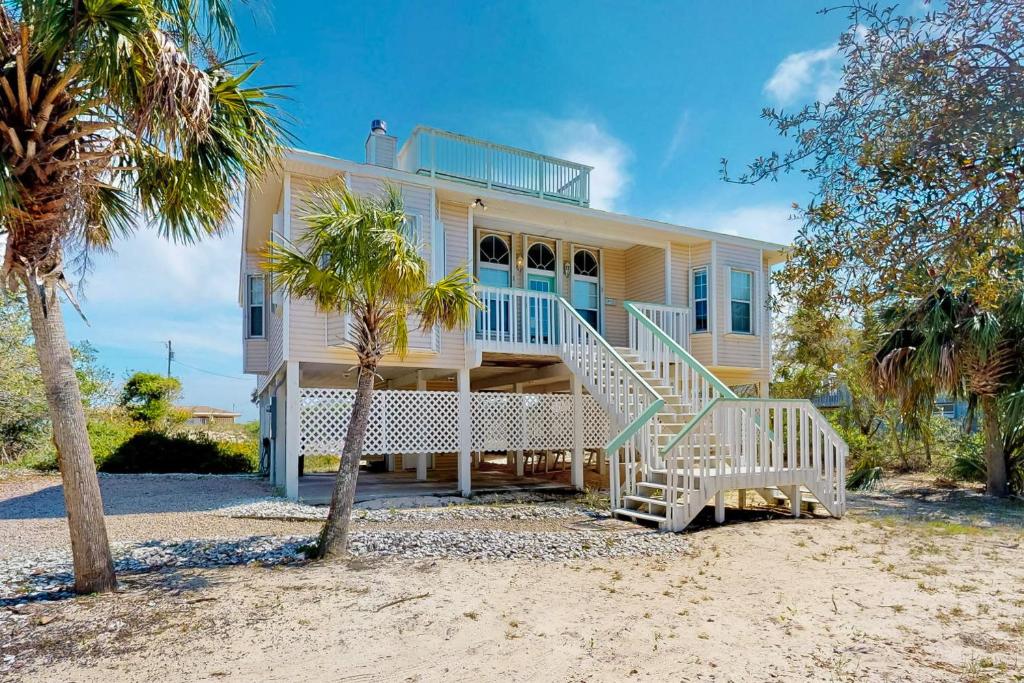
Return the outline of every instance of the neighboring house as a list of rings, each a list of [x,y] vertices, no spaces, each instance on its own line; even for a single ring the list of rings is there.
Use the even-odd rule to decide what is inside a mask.
[[[820,410],[832,410],[849,407],[853,398],[845,384],[831,388],[812,397],[811,403]],[[951,421],[963,422],[966,418],[968,411],[968,402],[964,400],[958,400],[946,395],[942,395],[936,398],[934,413]]]
[[[619,514],[680,529],[714,496],[719,509],[726,489],[782,487],[797,504],[802,490],[817,497],[833,514],[842,514],[842,444],[809,403],[737,399],[728,386],[755,386],[766,400],[772,357],[768,270],[783,259],[783,245],[589,208],[589,166],[420,126],[402,146],[376,120],[365,145],[365,163],[289,149],[279,170],[246,189],[240,289],[243,312],[244,371],[256,375],[263,441],[269,448],[271,478],[290,498],[301,498],[299,457],[308,454],[340,453],[356,377],[344,316],[320,314],[310,300],[292,299],[274,290],[261,268],[259,253],[269,241],[300,237],[304,200],[314,184],[339,177],[355,192],[377,193],[385,182],[398,186],[434,278],[464,264],[479,281],[477,295],[484,305],[466,332],[413,332],[406,358],[388,357],[382,363],[364,454],[387,457],[391,469],[416,469],[417,479],[429,478],[428,467],[457,472],[457,489],[468,496],[481,454],[506,452],[520,475],[531,452],[558,450],[571,454],[572,485],[583,488],[585,454],[595,451]]]
[[[225,424],[234,424],[236,419],[242,414],[209,406],[183,406],[182,409],[188,412],[189,416],[186,420],[186,424],[192,425]]]

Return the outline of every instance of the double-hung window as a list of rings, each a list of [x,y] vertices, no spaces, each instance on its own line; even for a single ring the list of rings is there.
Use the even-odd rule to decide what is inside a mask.
[[[246,303],[247,307],[247,337],[252,338],[264,338],[265,314],[265,276],[261,274],[249,274],[247,278],[247,285],[246,289],[247,295]]]
[[[695,332],[706,332],[709,327],[708,282],[708,268],[700,268],[693,271],[694,313],[694,328]]]
[[[753,333],[752,308],[752,281],[753,275],[750,271],[732,270],[730,280],[731,333],[749,334]]]

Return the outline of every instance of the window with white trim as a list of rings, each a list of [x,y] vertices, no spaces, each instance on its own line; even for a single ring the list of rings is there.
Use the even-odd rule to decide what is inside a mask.
[[[595,253],[587,249],[577,249],[573,256],[573,273],[571,289],[572,297],[572,305],[589,324],[596,329],[600,331],[600,293],[599,262]]]
[[[731,333],[752,334],[753,330],[752,309],[752,298],[753,272],[738,270],[731,270],[730,277],[730,289]]]
[[[693,270],[694,316],[694,328],[695,332],[706,332],[709,328],[708,281],[708,271],[706,267]]]
[[[263,338],[265,326],[265,276],[261,274],[249,274],[247,278],[246,288],[247,322],[247,338]]]

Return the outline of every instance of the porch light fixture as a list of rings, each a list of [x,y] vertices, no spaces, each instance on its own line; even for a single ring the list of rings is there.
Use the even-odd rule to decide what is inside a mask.
[[[487,207],[484,202],[480,198],[476,198],[473,203],[473,207],[477,208],[481,208],[483,211],[487,211]]]
[[[566,259],[563,263],[563,275],[567,278],[570,276],[571,268],[570,262]]]
[[[519,254],[516,258],[515,264],[517,271],[523,271],[524,262],[522,254]]]

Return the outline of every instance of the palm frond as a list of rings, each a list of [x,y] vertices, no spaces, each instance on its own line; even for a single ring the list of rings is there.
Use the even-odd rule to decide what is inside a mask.
[[[337,179],[314,187],[303,209],[304,228],[294,242],[269,243],[263,252],[266,270],[272,274],[272,286],[286,291],[292,296],[312,299],[320,311],[331,313],[351,312],[349,340],[365,367],[373,367],[385,352],[404,356],[408,351],[410,314],[419,314],[421,328],[428,331],[438,325],[448,330],[470,324],[473,305],[480,305],[472,293],[474,281],[462,267],[431,284],[428,279],[429,266],[420,252],[421,247],[405,213],[400,190],[386,184],[379,195],[361,195],[353,192]]]
[[[484,308],[473,292],[474,278],[470,276],[464,267],[459,267],[433,284],[424,288],[416,306],[421,319],[421,327],[426,331],[437,325],[446,330],[451,330],[465,327],[470,324],[475,308]]]

